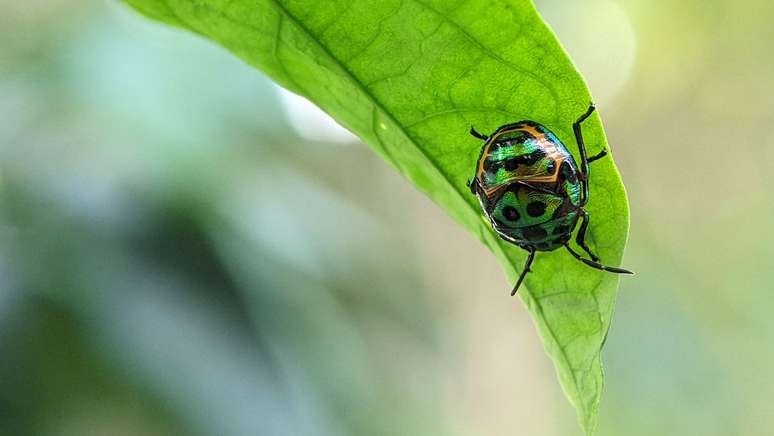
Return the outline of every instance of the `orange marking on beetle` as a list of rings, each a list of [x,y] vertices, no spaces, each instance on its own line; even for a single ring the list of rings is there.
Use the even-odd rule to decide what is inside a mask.
[[[537,130],[535,127],[527,125],[521,125],[510,131],[522,131],[527,133],[534,137],[537,141],[542,143],[546,141],[546,137],[545,134]]]
[[[500,137],[508,133],[519,131],[525,132],[534,138],[538,142],[542,144],[548,155],[552,151],[557,154],[558,151],[553,143],[547,139],[546,134],[541,132],[534,127],[524,124],[519,124],[512,128],[501,131],[489,138],[484,146],[484,150],[481,161],[480,160],[477,175],[480,179],[484,173],[483,164],[485,157],[489,155],[489,151],[492,144],[496,142]]]
[[[560,154],[555,160],[555,168],[553,174],[545,176],[532,177],[515,175],[504,180],[499,184],[488,189],[479,185],[489,199],[491,200],[493,194],[506,187],[510,183],[516,181],[521,181],[533,183],[549,184],[553,184],[558,182],[560,166],[566,160],[565,156]]]
[[[496,192],[505,185],[510,182],[516,180],[521,180],[539,183],[553,183],[557,182],[559,169],[562,163],[566,160],[566,156],[560,151],[556,144],[548,139],[545,133],[538,131],[535,127],[527,125],[517,125],[516,127],[499,132],[488,139],[484,146],[484,150],[479,163],[477,174],[477,179],[482,180],[485,172],[484,167],[484,162],[489,153],[492,144],[496,142],[503,135],[517,131],[521,131],[527,133],[540,143],[542,148],[546,153],[546,157],[551,158],[555,163],[555,173],[549,176],[530,177],[526,176],[514,176],[507,179],[497,186],[488,190],[484,189],[488,197],[492,193]]]

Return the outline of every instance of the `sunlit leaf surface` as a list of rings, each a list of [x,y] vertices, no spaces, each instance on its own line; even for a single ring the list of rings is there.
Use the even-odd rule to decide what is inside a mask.
[[[525,258],[525,252],[499,239],[482,218],[479,206],[464,184],[471,175],[481,144],[466,133],[471,125],[486,133],[504,124],[530,118],[552,129],[576,153],[571,125],[592,101],[584,82],[529,0],[342,0],[338,1],[258,0],[128,0],[132,7],[153,18],[188,29],[218,42],[289,90],[308,98],[357,135],[493,251],[511,280],[515,280]],[[577,409],[584,431],[593,433],[604,383],[600,355],[615,301],[618,277],[584,267],[564,251],[540,254],[520,294],[533,317],[568,397]],[[589,242],[605,264],[618,265],[628,236],[628,211],[625,192],[611,156],[592,164]],[[596,114],[584,124],[585,139],[591,155],[607,145],[600,121]],[[471,289],[492,294],[493,304],[509,304],[508,289]],[[212,86],[230,86],[227,82],[213,78]]]

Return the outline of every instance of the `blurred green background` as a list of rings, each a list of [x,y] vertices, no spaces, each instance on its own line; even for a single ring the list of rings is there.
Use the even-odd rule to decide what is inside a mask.
[[[197,37],[146,21],[117,2],[95,0],[0,1],[0,435],[273,435],[514,435],[552,436],[581,434],[525,309],[508,295],[509,285],[491,255],[356,139],[218,47]],[[774,3],[762,1],[683,1],[541,0],[536,3],[586,77],[596,99],[630,197],[633,228],[624,264],[639,274],[622,280],[616,314],[604,353],[607,380],[598,435],[770,435],[774,426],[774,297],[769,275],[774,268],[771,168],[774,164]]]

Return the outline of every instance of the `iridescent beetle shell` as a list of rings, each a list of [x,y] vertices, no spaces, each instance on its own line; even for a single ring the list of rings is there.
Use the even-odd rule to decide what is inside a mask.
[[[532,121],[523,121],[502,126],[489,136],[482,135],[471,128],[471,135],[485,141],[476,164],[476,173],[468,184],[472,193],[478,198],[485,215],[500,237],[528,251],[529,255],[524,268],[512,291],[514,295],[530,269],[536,251],[551,251],[563,246],[574,257],[588,266],[607,272],[633,274],[628,270],[603,265],[597,262],[598,258],[586,244],[585,238],[590,217],[584,208],[589,198],[589,163],[605,156],[607,151],[603,150],[595,156],[587,157],[580,125],[596,110],[592,105],[572,126],[580,153],[580,166],[560,140],[547,127]],[[575,241],[591,258],[586,259],[572,249],[569,243],[574,230],[580,219],[581,223]]]
[[[572,155],[557,137],[544,126],[529,120],[501,127],[491,135],[484,145],[477,163],[476,182],[471,186],[493,228],[506,239],[520,246],[532,246],[539,251],[550,251],[563,246],[570,238],[577,221],[582,189],[578,176],[577,165]]]

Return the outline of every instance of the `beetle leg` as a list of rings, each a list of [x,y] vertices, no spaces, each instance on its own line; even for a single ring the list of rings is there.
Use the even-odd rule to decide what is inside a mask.
[[[474,127],[471,126],[470,133],[473,136],[477,138],[485,141],[489,139],[487,136],[480,133],[476,131]]]
[[[573,125],[573,129],[580,155],[580,179],[582,187],[580,203],[580,206],[584,206],[587,203],[589,194],[588,184],[589,162],[588,160],[581,128],[581,124],[595,111],[595,107],[593,103],[591,103],[588,109]]]
[[[607,155],[607,150],[602,150],[601,152],[594,156],[588,158],[586,162],[590,163],[599,159]]]
[[[582,222],[576,237],[576,241],[579,246],[591,257],[592,261],[597,262],[599,259],[588,247],[585,242],[585,238],[589,221],[589,213],[582,209],[580,211]]]
[[[565,244],[565,248],[577,259],[587,265],[593,268],[613,273],[624,274],[629,274],[633,275],[634,272],[625,269],[607,266],[598,263],[584,258],[577,253],[567,244]]]
[[[532,247],[525,248],[530,252],[527,259],[523,270],[520,276],[511,293],[511,297],[515,295],[523,281],[527,273],[531,271],[531,266],[533,262],[535,255],[535,249]]]
[[[573,129],[576,139],[580,154],[581,165],[580,170],[582,174],[587,174],[589,171],[587,155],[586,151],[583,137],[582,132],[581,125],[595,110],[595,106],[592,102],[588,109],[578,120],[573,123]]]
[[[595,110],[595,106],[592,102],[587,111],[573,124],[573,128],[580,155],[580,168],[581,176],[580,176],[582,187],[580,206],[587,204],[589,195],[588,179],[589,169],[589,163],[601,158],[607,154],[607,150],[603,150],[596,155],[588,158],[582,133],[581,125]]]

